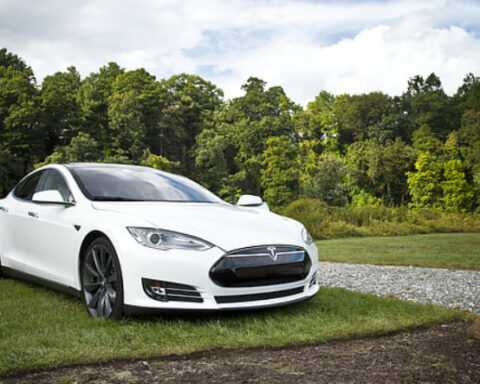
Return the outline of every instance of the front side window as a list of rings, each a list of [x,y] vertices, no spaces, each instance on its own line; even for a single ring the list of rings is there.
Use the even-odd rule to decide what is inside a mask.
[[[101,201],[159,201],[182,202],[219,203],[224,202],[211,192],[192,181],[184,177],[144,167],[123,167],[102,165],[88,167],[74,166],[69,168],[86,197],[92,200]]]
[[[31,201],[43,172],[39,171],[20,182],[13,192],[15,196],[21,199]]]
[[[48,169],[44,171],[35,191],[35,192],[39,192],[49,190],[56,190],[60,192],[64,201],[72,201],[72,196],[70,191],[65,180],[59,171],[52,169]]]

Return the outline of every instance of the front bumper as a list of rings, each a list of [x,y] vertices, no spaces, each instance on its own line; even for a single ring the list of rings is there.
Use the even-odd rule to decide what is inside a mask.
[[[225,251],[215,247],[205,251],[194,251],[174,250],[164,251],[147,248],[136,243],[134,239],[122,238],[117,244],[117,251],[122,269],[124,289],[124,302],[127,313],[137,313],[185,311],[199,311],[203,312],[227,310],[242,310],[280,306],[309,299],[318,292],[318,281],[312,284],[312,280],[317,273],[318,267],[318,261],[317,250],[314,244],[307,247],[303,246],[310,256],[312,264],[308,276],[303,280],[282,284],[248,287],[222,287],[214,283],[209,276],[210,269],[225,255]],[[142,279],[149,279],[187,285],[195,288],[202,298],[202,302],[164,301],[155,300],[147,295],[142,284]]]

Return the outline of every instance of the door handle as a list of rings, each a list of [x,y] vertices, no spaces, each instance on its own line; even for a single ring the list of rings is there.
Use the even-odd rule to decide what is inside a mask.
[[[28,211],[28,215],[32,217],[37,218],[39,217],[38,213],[32,211]]]
[[[6,213],[8,212],[8,208],[1,206],[0,207],[0,211],[2,211]]]

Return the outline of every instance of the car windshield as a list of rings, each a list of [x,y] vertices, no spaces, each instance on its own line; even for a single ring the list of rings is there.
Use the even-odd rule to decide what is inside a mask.
[[[123,167],[107,166],[68,166],[82,191],[90,200],[99,201],[157,201],[180,202],[219,203],[224,202],[211,192],[192,181],[184,177],[144,167]]]

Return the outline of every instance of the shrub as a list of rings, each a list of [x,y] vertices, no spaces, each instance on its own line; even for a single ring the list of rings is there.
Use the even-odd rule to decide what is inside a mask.
[[[316,199],[300,199],[278,209],[278,213],[290,217],[303,223],[315,239],[324,239],[357,236],[402,235],[419,234],[441,232],[480,232],[480,214],[448,213],[430,209],[413,210],[405,207],[387,207],[383,206],[373,207],[331,207]]]

